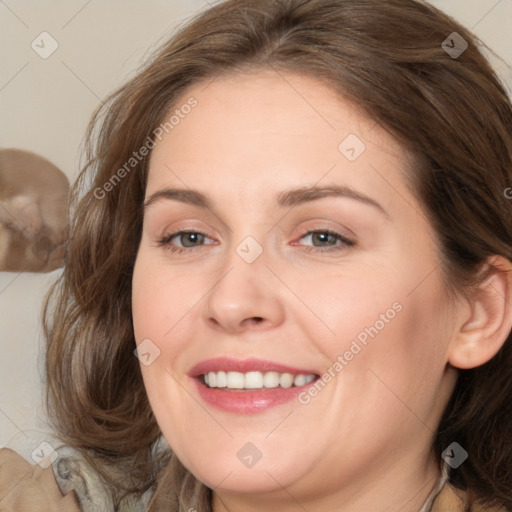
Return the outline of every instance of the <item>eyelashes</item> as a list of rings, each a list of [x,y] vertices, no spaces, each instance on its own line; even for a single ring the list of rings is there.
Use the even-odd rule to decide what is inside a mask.
[[[192,244],[210,238],[199,230],[181,230],[170,234],[166,235],[157,241],[157,244],[172,253],[177,254],[189,253],[193,251],[203,250],[207,245],[196,245],[189,246],[183,245],[183,241],[188,240],[184,243],[190,243],[192,238]],[[318,241],[320,236],[320,242],[341,242],[335,245],[319,246],[315,245],[305,246],[300,245],[295,242],[291,245],[303,247],[306,252],[329,252],[345,250],[356,245],[356,243],[337,232],[329,229],[320,229],[316,230],[311,230],[307,231],[300,236],[299,240],[310,237],[311,241]],[[182,244],[181,246],[171,243],[176,237]],[[214,243],[209,245],[218,245]]]
[[[176,252],[178,253],[187,252],[191,250],[196,250],[201,248],[205,246],[182,247],[173,245],[172,246],[171,241],[176,237],[180,237],[184,235],[193,235],[203,240],[206,238],[208,238],[206,234],[196,230],[182,230],[170,234],[165,236],[158,241],[158,245],[163,247],[168,250],[174,253]]]

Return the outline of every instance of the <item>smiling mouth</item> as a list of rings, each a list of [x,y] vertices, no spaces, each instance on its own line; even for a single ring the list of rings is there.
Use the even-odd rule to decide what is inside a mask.
[[[211,371],[206,374],[198,375],[199,381],[208,388],[213,388],[225,391],[254,391],[279,388],[284,389],[304,386],[310,384],[320,376],[314,374],[299,374],[283,373],[270,371],[266,372],[252,371],[243,373],[234,371],[221,371],[215,372]]]

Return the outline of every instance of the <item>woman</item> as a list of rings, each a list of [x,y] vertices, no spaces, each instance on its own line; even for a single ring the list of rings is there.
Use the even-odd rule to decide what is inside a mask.
[[[512,509],[511,378],[511,309],[512,205],[506,193],[512,182],[512,110],[509,98],[468,31],[429,5],[410,0],[229,0],[213,6],[180,31],[135,78],[113,95],[91,124],[89,162],[75,187],[72,232],[63,276],[52,291],[45,312],[49,412],[65,445],[53,467],[61,493],[74,490],[74,509],[210,511],[468,511]],[[162,435],[170,448],[158,446]]]

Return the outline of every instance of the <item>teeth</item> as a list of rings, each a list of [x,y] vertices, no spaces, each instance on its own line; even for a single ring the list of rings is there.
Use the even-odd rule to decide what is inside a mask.
[[[245,388],[252,389],[257,389],[263,387],[263,376],[261,372],[253,371],[254,372],[249,372],[245,374],[244,380]]]
[[[280,373],[274,372],[268,372],[264,374],[263,379],[263,386],[266,388],[273,388],[278,387],[280,383],[279,374]]]
[[[287,388],[294,386],[303,386],[312,382],[315,378],[314,374],[306,375],[303,374],[295,375],[288,373],[268,372],[264,373],[257,371],[253,371],[245,373],[231,371],[229,372],[220,371],[218,372],[210,372],[204,375],[204,381],[207,386],[211,388],[217,387],[219,388],[240,389],[251,389],[274,388],[278,387]]]
[[[307,375],[306,378],[306,384],[308,384],[312,382],[315,378],[315,375]]]
[[[217,372],[216,377],[216,386],[219,387],[226,387],[227,385],[227,376],[225,372],[221,371],[222,372]]]
[[[280,383],[281,387],[286,388],[288,388],[292,386],[294,382],[294,376],[291,374],[287,373],[283,373],[280,377]]]
[[[304,375],[299,375],[295,377],[294,382],[295,386],[301,386],[306,384],[306,376]]]

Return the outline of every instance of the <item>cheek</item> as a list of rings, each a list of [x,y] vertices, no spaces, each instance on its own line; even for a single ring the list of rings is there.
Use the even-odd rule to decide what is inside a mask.
[[[187,436],[185,423],[180,420],[191,405],[182,391],[180,372],[183,366],[182,359],[187,338],[185,331],[190,329],[186,313],[192,307],[184,291],[191,291],[191,287],[184,287],[178,282],[181,278],[171,279],[159,264],[152,260],[143,251],[138,254],[134,269],[132,283],[132,313],[134,333],[139,353],[146,352],[156,356],[147,364],[142,356],[140,365],[145,388],[150,404],[160,428],[168,440]]]
[[[139,352],[148,351],[156,356],[151,364],[144,364],[145,360],[141,357],[141,369],[145,386],[153,408],[158,420],[159,412],[165,409],[165,396],[171,397],[176,406],[181,398],[180,385],[188,366],[187,360],[190,341],[198,336],[194,333],[199,323],[195,320],[207,288],[203,278],[192,271],[186,272],[166,268],[165,262],[151,256],[143,249],[138,255],[134,268],[132,283],[132,316],[134,333]]]
[[[440,283],[433,276],[431,281],[426,282],[412,293],[401,292],[399,288],[373,290],[379,301],[371,312],[360,310],[357,320],[351,321],[352,335],[343,343],[347,349],[344,353],[344,359],[352,358],[343,371],[345,383],[351,392],[351,400],[358,404],[358,410],[367,421],[377,421],[406,428],[418,426],[418,417],[435,429],[433,413],[435,409],[438,392],[446,367],[446,349],[449,339],[449,333],[439,315],[442,302]],[[353,312],[355,319],[358,311]]]
[[[304,305],[296,304],[292,321],[298,321],[309,331],[310,339],[315,341],[332,361],[336,356],[350,349],[352,343],[356,338],[363,348],[365,342],[389,330],[389,326],[400,317],[403,306],[401,302],[400,284],[395,279],[391,272],[389,278],[385,278],[386,269],[368,265],[353,265],[344,270],[319,273],[310,273],[307,277],[302,275],[294,276],[294,293],[301,298],[309,311],[305,311]]]
[[[449,334],[443,319],[445,304],[442,294],[442,285],[437,274],[433,274],[418,287],[419,278],[428,272],[423,268],[415,268],[410,263],[400,274],[395,269],[401,267],[395,260],[393,267],[364,265],[349,268],[346,273],[331,274],[322,279],[317,276],[311,276],[306,280],[301,277],[294,291],[300,296],[307,298],[307,304],[315,314],[295,317],[323,353],[332,373],[337,376],[342,373],[350,384],[351,393],[360,394],[363,402],[373,401],[370,395],[364,395],[371,387],[373,398],[380,400],[382,394],[393,395],[387,387],[405,397],[411,396],[430,382],[434,387],[440,381],[445,367],[446,350]]]
[[[132,282],[132,314],[135,337],[138,343],[145,338],[154,339],[156,343],[167,340],[172,336],[176,339],[175,333],[181,329],[186,322],[186,316],[199,301],[201,289],[204,296],[204,285],[198,276],[191,272],[169,271],[159,259],[149,258],[144,251],[140,251],[135,264]],[[168,343],[159,343],[165,346],[159,348],[166,350],[175,345]]]

